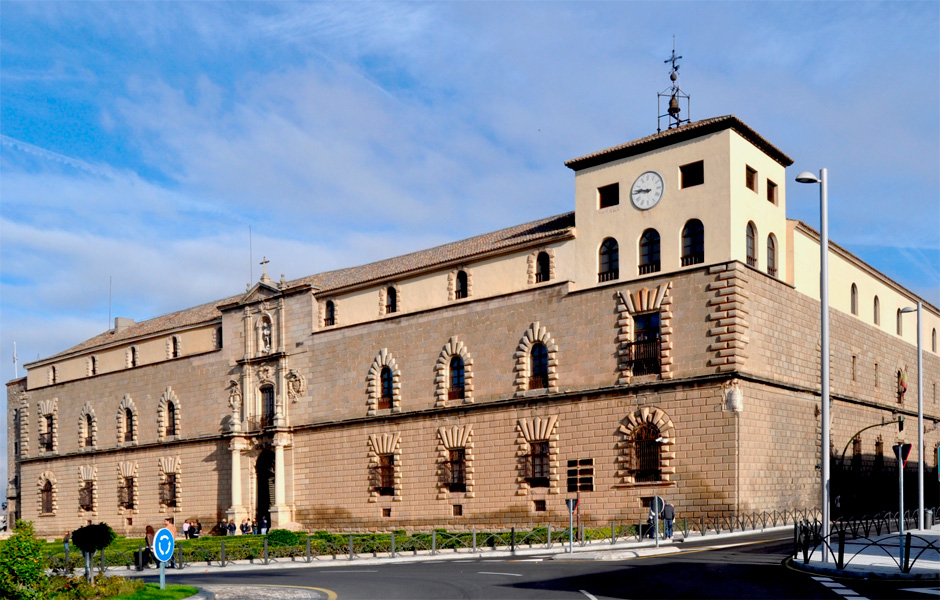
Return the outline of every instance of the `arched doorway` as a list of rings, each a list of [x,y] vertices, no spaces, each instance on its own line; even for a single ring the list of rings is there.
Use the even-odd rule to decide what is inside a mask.
[[[270,510],[275,494],[275,453],[268,449],[261,452],[256,463],[257,485],[257,509],[255,517],[260,526],[261,518],[264,517],[270,526],[271,521]]]

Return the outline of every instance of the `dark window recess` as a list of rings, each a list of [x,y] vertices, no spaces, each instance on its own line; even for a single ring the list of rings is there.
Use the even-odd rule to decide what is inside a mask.
[[[130,442],[134,441],[134,419],[133,412],[129,409],[125,409],[125,413],[124,417],[125,423],[124,442]]]
[[[534,510],[537,512],[546,512],[547,508],[546,500],[534,500]]]
[[[448,391],[448,399],[452,400],[465,399],[465,371],[463,359],[457,355],[451,358],[450,367],[450,387]]]
[[[681,188],[686,188],[704,184],[704,165],[703,161],[696,162],[680,166],[680,170]]]
[[[588,458],[586,459],[576,459],[568,460],[567,477],[567,492],[594,491],[594,458]]]
[[[536,262],[536,282],[539,283],[551,280],[550,279],[550,258],[547,252],[540,252],[537,257]]]
[[[379,460],[377,465],[373,467],[372,477],[373,481],[373,488],[382,496],[393,496],[395,492],[394,487],[394,455],[390,454],[385,454],[378,457]]]
[[[682,266],[704,263],[704,227],[700,220],[696,219],[692,219],[685,224],[682,234],[683,249],[682,256]]]
[[[393,389],[393,378],[391,370],[389,367],[383,367],[380,377],[381,393],[378,403],[378,410],[389,409],[392,407]]]
[[[174,436],[177,434],[176,425],[176,410],[175,406],[173,402],[169,402],[167,405],[167,412],[166,419],[167,417],[166,434],[168,436]]]
[[[448,488],[450,492],[466,492],[466,455],[464,447],[449,450],[449,460],[445,465],[445,475]]]
[[[550,473],[549,466],[550,462],[549,445],[548,441],[538,441],[530,443],[530,453],[527,458],[526,465],[526,479],[530,487],[549,487],[550,483]]]
[[[640,246],[640,259],[638,269],[640,275],[647,274],[660,271],[660,236],[655,229],[648,229],[641,235]]]
[[[387,289],[386,302],[386,313],[393,313],[397,312],[397,293],[394,287],[390,287]]]
[[[772,235],[767,238],[767,271],[770,276],[775,277],[777,276],[776,245],[776,244],[773,236]]]
[[[531,373],[529,381],[529,389],[543,389],[548,387],[548,356],[546,347],[543,343],[539,342],[534,344],[531,350]]]
[[[261,423],[263,428],[270,427],[274,425],[275,407],[275,394],[273,386],[266,386],[261,388],[262,404],[262,414]]]
[[[746,230],[746,252],[747,264],[752,267],[757,267],[756,238],[756,230],[753,223],[748,223]]]
[[[177,503],[177,477],[175,473],[165,474],[164,480],[160,485],[160,504],[169,507],[176,507]]]
[[[382,514],[383,518],[390,518],[391,516],[391,512],[392,512],[391,508],[383,508],[382,510]]]
[[[335,315],[335,305],[332,301],[328,301],[326,304],[324,322],[324,326],[332,326],[336,324]]]
[[[79,491],[79,502],[81,510],[86,511],[94,511],[94,506],[93,500],[94,496],[94,483],[91,481],[86,481]]]
[[[619,205],[619,183],[615,183],[598,188],[598,195],[599,207],[601,209],[612,206]]]
[[[747,188],[755,192],[759,191],[758,190],[758,183],[757,171],[749,166],[746,166],[746,184]]]
[[[129,509],[133,509],[135,505],[134,490],[134,479],[131,477],[124,477],[121,485],[118,489],[118,494],[119,504],[122,508]]]
[[[177,337],[172,337],[172,357],[177,358],[181,356],[181,350],[180,339]]]
[[[661,347],[660,312],[638,314],[634,318],[634,329],[635,333],[634,342],[627,345],[627,360],[633,375],[646,375],[659,374],[661,370]]]
[[[456,505],[453,505],[453,516],[462,516],[463,514],[463,509],[462,505],[458,504],[454,504]]]
[[[41,510],[43,514],[53,514],[53,487],[51,482],[47,480],[43,485],[41,492]]]
[[[602,243],[599,253],[599,266],[598,281],[602,282],[619,279],[619,246],[615,239],[609,238]]]
[[[468,277],[465,271],[458,271],[456,278],[455,299],[463,299],[468,297]]]
[[[772,181],[768,179],[767,182],[766,196],[768,201],[774,204],[777,204],[777,185]]]
[[[657,482],[662,480],[660,456],[661,443],[659,429],[654,425],[647,423],[637,428],[630,443],[630,469],[634,477],[634,482]]]
[[[94,424],[91,415],[86,415],[85,424],[85,429],[84,446],[87,448],[93,447],[94,443],[93,436],[93,430]]]

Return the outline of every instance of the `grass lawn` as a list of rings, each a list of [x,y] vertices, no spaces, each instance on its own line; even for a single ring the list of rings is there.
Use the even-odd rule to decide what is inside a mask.
[[[159,590],[159,584],[155,583],[146,583],[144,589],[131,593],[113,596],[107,600],[177,600],[190,597],[198,592],[197,588],[190,586],[173,584],[172,586],[168,584],[164,590]]]

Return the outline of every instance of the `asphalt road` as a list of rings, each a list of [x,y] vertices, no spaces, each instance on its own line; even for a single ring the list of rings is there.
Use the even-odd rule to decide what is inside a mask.
[[[729,540],[727,547],[714,538],[706,544],[687,544],[682,552],[615,561],[568,558],[563,555],[509,559],[431,560],[423,562],[370,565],[345,564],[296,569],[262,567],[250,572],[199,574],[167,576],[167,581],[203,586],[219,591],[219,599],[261,598],[386,599],[501,599],[576,600],[698,598],[731,599],[771,598],[788,599],[921,599],[940,598],[936,583],[926,585],[912,581],[872,582],[815,578],[781,565],[792,545],[789,539],[766,541],[766,533],[763,540]],[[292,596],[291,592],[305,590],[306,595]],[[253,592],[250,586],[266,586]]]

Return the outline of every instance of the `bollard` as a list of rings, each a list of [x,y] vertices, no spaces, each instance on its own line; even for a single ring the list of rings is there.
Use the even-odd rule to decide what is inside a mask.
[[[810,545],[809,532],[804,530],[802,534],[802,538],[801,542],[803,554],[803,560],[804,564],[809,564],[809,547]]]
[[[611,543],[612,545],[616,543],[616,535],[615,522],[611,520]]]
[[[515,527],[511,527],[511,553],[515,554],[515,548],[516,534]]]
[[[221,540],[220,551],[220,564],[221,568],[226,566],[225,547],[225,539]]]
[[[182,546],[178,545],[176,548],[178,557],[176,563],[176,568],[181,569],[184,567],[183,562],[183,557]]]
[[[267,565],[269,564],[268,549],[268,540],[266,536],[263,542],[263,556],[264,564]]]
[[[550,548],[552,547],[552,526],[549,522],[547,529],[547,547]]]
[[[144,546],[139,546],[137,553],[137,570],[140,571],[144,570],[143,553]],[[66,552],[66,562],[68,558],[68,554]]]
[[[393,530],[391,533],[391,557],[394,558],[396,557],[396,548],[395,533]]]
[[[306,562],[309,563],[311,562],[311,543],[309,535],[306,539]]]
[[[902,570],[903,573],[909,573],[912,565],[909,564],[910,557],[911,543],[911,533],[912,532],[908,531],[905,536],[904,553],[904,558]]]
[[[476,553],[477,551],[477,533],[474,526],[474,528],[472,528],[472,538],[473,552]]]
[[[353,535],[349,533],[349,560],[353,560],[354,558],[354,548]]]
[[[844,560],[845,538],[845,529],[841,527],[838,531],[838,560],[836,565],[838,569],[844,569]]]
[[[436,554],[436,530],[432,530],[432,541],[431,554],[432,556]]]

